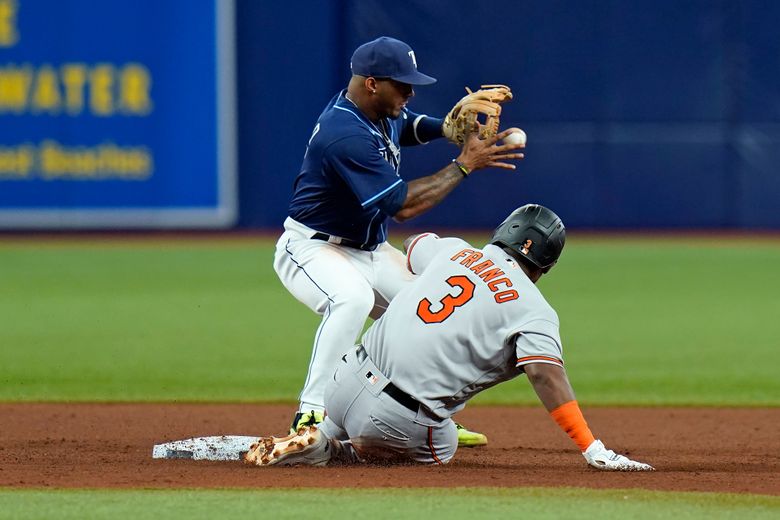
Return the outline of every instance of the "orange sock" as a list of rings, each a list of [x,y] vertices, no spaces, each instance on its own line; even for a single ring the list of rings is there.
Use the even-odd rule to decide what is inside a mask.
[[[583,453],[595,439],[584,418],[577,401],[572,400],[552,410],[550,414],[556,422],[569,436],[578,446]]]

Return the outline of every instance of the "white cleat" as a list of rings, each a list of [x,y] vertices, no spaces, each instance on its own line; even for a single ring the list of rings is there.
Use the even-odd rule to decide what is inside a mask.
[[[262,437],[255,443],[251,445],[249,450],[243,458],[246,463],[261,466],[279,465],[284,466],[302,465],[323,466],[327,464],[331,457],[331,450],[329,441],[319,430],[316,426],[301,427],[296,433],[282,438],[274,437]]]

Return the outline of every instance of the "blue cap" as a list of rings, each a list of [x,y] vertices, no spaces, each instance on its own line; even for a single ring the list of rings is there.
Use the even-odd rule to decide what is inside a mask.
[[[389,78],[404,83],[414,85],[425,85],[435,83],[436,79],[418,71],[415,54],[409,45],[397,39],[383,36],[362,45],[354,51],[351,61],[351,70],[354,75],[379,78]]]

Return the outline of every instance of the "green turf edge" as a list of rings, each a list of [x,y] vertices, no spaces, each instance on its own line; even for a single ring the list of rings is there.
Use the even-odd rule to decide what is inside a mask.
[[[0,489],[0,518],[187,518],[306,518],[313,515],[319,518],[420,518],[426,516],[451,519],[500,518],[586,518],[615,519],[637,518],[664,519],[777,518],[780,513],[780,497],[764,495],[666,492],[631,489],[601,490],[574,488],[454,488],[390,489],[386,488],[344,489],[287,489],[171,490],[9,489]]]
[[[73,400],[64,398],[60,399],[38,399],[30,397],[18,399],[0,399],[0,405],[38,404],[69,405],[150,405],[166,406],[185,405],[232,405],[287,406],[298,407],[298,400],[282,399],[261,400],[255,399],[206,400],[200,399],[188,399],[164,400],[160,399],[134,400],[88,399]],[[619,402],[598,402],[578,401],[582,406],[591,409],[613,409],[617,408],[626,409],[644,408],[651,409],[696,409],[700,408],[717,409],[730,409],[734,410],[747,409],[751,410],[780,408],[780,401],[765,403],[761,402],[745,403],[655,402],[641,403],[631,402],[627,403]],[[540,402],[493,400],[474,399],[468,402],[467,408],[490,407],[502,407],[531,409],[542,406]]]

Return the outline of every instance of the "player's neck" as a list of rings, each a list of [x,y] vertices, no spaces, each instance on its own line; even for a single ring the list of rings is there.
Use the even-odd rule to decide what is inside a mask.
[[[541,277],[543,273],[539,270],[532,270],[521,258],[519,254],[515,251],[508,247],[502,247],[505,253],[512,257],[521,269],[531,281],[535,284]]]
[[[346,99],[354,105],[359,110],[371,121],[378,124],[381,118],[376,110],[372,109],[370,102],[358,93],[348,91],[345,95]]]

